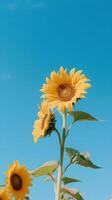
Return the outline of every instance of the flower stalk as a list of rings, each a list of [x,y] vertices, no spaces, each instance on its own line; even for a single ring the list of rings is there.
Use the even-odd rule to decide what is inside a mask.
[[[65,112],[63,114],[63,131],[61,144],[60,149],[60,159],[58,169],[57,185],[56,196],[56,200],[60,200],[61,190],[61,182],[62,178],[63,166],[64,152],[65,143],[66,135],[66,109]]]

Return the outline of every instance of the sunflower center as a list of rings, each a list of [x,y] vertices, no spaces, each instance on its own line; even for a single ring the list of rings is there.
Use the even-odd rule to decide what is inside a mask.
[[[18,174],[13,174],[11,177],[11,184],[13,188],[13,189],[18,191],[19,189],[20,191],[23,185],[23,182],[21,178]]]
[[[48,115],[46,113],[43,119],[42,118],[41,130],[44,128],[44,125]]]
[[[57,90],[58,94],[58,96],[59,100],[63,101],[67,101],[71,100],[71,99],[74,95],[75,92],[71,85],[67,84],[63,84],[59,85],[59,86]]]

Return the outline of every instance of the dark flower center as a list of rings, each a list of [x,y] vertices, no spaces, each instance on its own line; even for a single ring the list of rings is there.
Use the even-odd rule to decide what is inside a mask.
[[[74,95],[75,92],[71,85],[64,83],[66,84],[63,84],[59,85],[58,90],[57,88],[58,96],[59,100],[63,101],[67,101],[71,100],[71,99]]]
[[[19,189],[20,191],[23,185],[23,182],[21,178],[18,174],[13,174],[11,177],[11,184],[13,188],[13,189],[18,191]]]

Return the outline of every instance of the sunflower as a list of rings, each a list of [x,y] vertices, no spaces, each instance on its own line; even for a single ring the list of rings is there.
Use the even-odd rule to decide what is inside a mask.
[[[54,70],[51,74],[50,77],[51,78],[46,78],[46,82],[43,86],[41,90],[44,94],[43,96],[46,100],[52,107],[57,107],[60,111],[64,112],[66,108],[67,109],[72,110],[73,104],[74,104],[80,99],[85,98],[86,90],[86,89],[91,87],[91,85],[87,82],[89,81],[85,75],[84,74],[83,75],[81,70],[77,71],[74,70],[76,69],[72,69],[69,74],[67,72],[62,66],[57,74]]]
[[[40,107],[40,109],[38,113],[37,112],[38,118],[35,122],[34,125],[34,129],[32,133],[34,137],[34,142],[38,142],[36,141],[41,137],[42,137],[52,134],[50,133],[54,130],[55,124],[55,117],[54,112],[53,114],[50,110],[50,106],[47,102],[43,102]]]
[[[30,174],[26,168],[25,166],[20,166],[19,162],[17,161],[15,161],[14,164],[10,165],[8,171],[6,172],[7,178],[7,187],[12,194],[15,198],[17,200],[23,200],[26,194],[27,195],[29,192],[29,188],[32,184],[31,183],[32,180]]]
[[[0,200],[11,200],[10,194],[7,188],[5,187],[3,188],[1,188],[0,191]]]

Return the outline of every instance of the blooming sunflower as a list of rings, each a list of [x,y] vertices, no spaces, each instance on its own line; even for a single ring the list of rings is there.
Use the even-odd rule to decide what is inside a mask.
[[[32,180],[30,174],[26,168],[25,166],[20,166],[19,162],[17,161],[15,161],[14,164],[10,165],[8,171],[6,172],[7,178],[7,187],[12,194],[15,198],[17,200],[23,200],[25,196],[25,195],[29,193],[29,188],[32,184],[31,183]]]
[[[10,194],[7,188],[4,188],[0,189],[0,200],[11,200]]]
[[[67,109],[72,110],[73,104],[75,104],[79,98],[80,99],[85,98],[86,90],[86,89],[91,87],[91,85],[87,82],[89,81],[85,75],[84,74],[83,75],[81,70],[77,71],[74,70],[76,69],[72,69],[69,74],[67,72],[62,66],[57,74],[54,70],[51,74],[50,77],[51,78],[46,78],[46,82],[43,86],[41,90],[44,94],[43,96],[46,100],[52,107],[58,107],[59,110],[63,112]]]
[[[50,133],[54,130],[55,124],[55,117],[54,112],[53,114],[50,110],[50,106],[47,102],[43,102],[40,107],[40,109],[38,113],[37,112],[38,118],[35,122],[34,125],[34,129],[32,133],[34,137],[34,142],[38,142],[36,141],[41,137],[42,137],[52,134]]]

